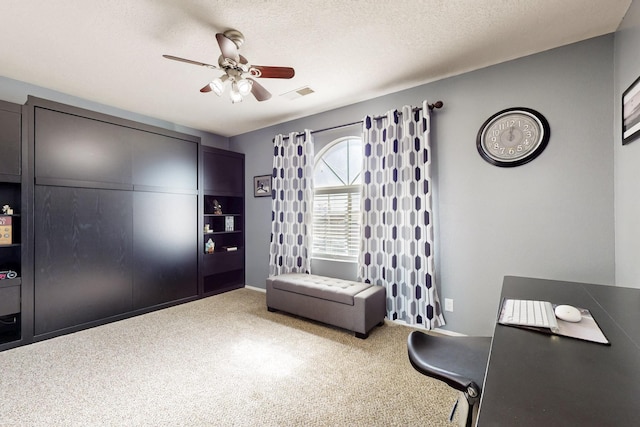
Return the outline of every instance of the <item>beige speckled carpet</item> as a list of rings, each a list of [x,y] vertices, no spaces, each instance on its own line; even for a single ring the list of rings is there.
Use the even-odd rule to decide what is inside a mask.
[[[389,322],[374,330],[366,340],[360,340],[345,331],[280,313],[270,313],[266,310],[264,293],[246,288],[0,353],[0,426],[423,426],[451,426],[446,420],[457,393],[439,382],[420,375],[409,364],[406,352],[406,338],[411,329]]]

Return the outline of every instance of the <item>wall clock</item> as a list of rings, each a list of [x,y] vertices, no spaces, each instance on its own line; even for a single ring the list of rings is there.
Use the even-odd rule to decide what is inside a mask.
[[[478,151],[482,158],[493,165],[503,167],[515,167],[529,162],[538,156],[546,148],[550,135],[550,127],[544,116],[535,110],[521,107],[502,110],[488,118],[481,127],[478,133],[476,143]]]

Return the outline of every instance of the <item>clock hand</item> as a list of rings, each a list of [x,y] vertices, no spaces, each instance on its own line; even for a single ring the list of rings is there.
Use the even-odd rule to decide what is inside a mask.
[[[514,130],[514,126],[511,126],[510,128],[509,137],[509,141],[513,141],[514,136],[513,135]]]

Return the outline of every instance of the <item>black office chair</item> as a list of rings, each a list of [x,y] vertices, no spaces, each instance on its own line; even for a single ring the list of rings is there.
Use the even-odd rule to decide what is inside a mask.
[[[408,356],[413,367],[420,373],[444,382],[461,393],[465,397],[462,401],[463,406],[460,416],[461,425],[472,426],[476,419],[488,358],[491,342],[491,337],[468,337],[434,336],[418,331],[414,331],[409,334],[408,341]],[[452,421],[456,410],[461,403],[460,397],[454,404],[449,420]]]

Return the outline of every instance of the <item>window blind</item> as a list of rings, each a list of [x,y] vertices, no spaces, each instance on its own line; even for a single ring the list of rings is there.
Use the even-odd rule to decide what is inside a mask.
[[[360,186],[342,186],[338,187],[316,189],[314,199],[313,222],[313,256],[342,259],[357,259],[360,242]]]

